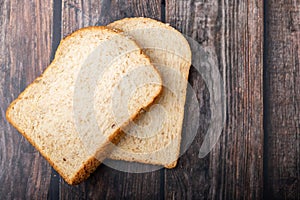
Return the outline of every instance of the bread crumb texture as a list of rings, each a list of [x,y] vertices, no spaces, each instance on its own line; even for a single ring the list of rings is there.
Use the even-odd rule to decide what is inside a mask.
[[[134,41],[108,28],[102,27],[89,27],[78,30],[62,40],[57,50],[55,58],[42,75],[29,85],[7,109],[6,116],[9,122],[34,146],[38,149],[41,153],[65,180],[68,184],[78,184],[89,176],[97,167],[110,151],[110,141],[114,140],[118,135],[120,128],[134,118],[140,110],[150,104],[162,89],[160,75],[150,62],[148,57],[140,53],[140,49]],[[122,106],[122,111],[118,112],[114,105]],[[140,72],[139,76],[134,76],[134,71]],[[134,88],[139,88],[138,93],[133,93]]]
[[[134,39],[143,50],[144,53],[149,56],[152,64],[156,66],[160,73],[163,81],[163,89],[160,95],[156,99],[154,103],[126,127],[121,130],[126,134],[108,157],[111,159],[140,162],[148,164],[162,165],[168,168],[172,168],[176,166],[180,151],[181,133],[184,114],[184,108],[186,96],[186,92],[188,75],[191,63],[191,51],[188,43],[182,34],[170,26],[149,18],[126,18],[109,24],[108,27],[120,30],[126,35]]]

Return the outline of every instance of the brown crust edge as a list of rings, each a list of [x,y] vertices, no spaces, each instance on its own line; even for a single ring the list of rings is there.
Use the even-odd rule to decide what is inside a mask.
[[[63,46],[68,40],[76,35],[88,30],[88,31],[95,30],[107,30],[113,33],[120,33],[123,31],[103,26],[91,26],[89,27],[85,27],[78,30],[70,34],[63,39],[61,41],[57,49],[53,60],[52,61],[40,76],[39,76],[22,91],[16,99],[12,101],[12,103],[7,107],[5,115],[7,120],[12,126],[16,128],[17,131],[29,141],[31,145],[35,147],[39,152],[49,163],[61,176],[68,184],[73,185],[78,184],[89,177],[91,173],[95,171],[96,169],[101,163],[99,160],[94,157],[92,157],[83,163],[81,167],[77,173],[71,178],[66,175],[61,171],[59,169],[51,160],[46,154],[42,153],[41,149],[37,147],[36,143],[22,130],[14,123],[10,116],[10,112],[13,108],[23,97],[29,88],[36,84],[42,79],[45,72],[50,69],[60,55],[64,51]],[[159,90],[149,102],[148,105],[141,108],[134,113],[128,120],[127,124],[136,117],[141,110],[154,102],[154,99],[160,94],[162,90],[162,86],[161,85]],[[108,145],[115,142],[113,138],[117,137],[120,133],[119,129],[109,137],[107,142],[99,151],[103,150]],[[162,81],[160,74],[156,68],[156,67],[151,64],[156,72],[159,76],[162,85]],[[143,54],[144,57],[148,59],[150,64],[150,59],[147,55]],[[85,167],[88,165],[92,165],[90,168]],[[139,47],[135,41],[131,39],[135,44]],[[122,34],[122,35],[128,39],[129,38]]]
[[[73,178],[69,181],[65,180],[71,185],[75,185],[78,184],[89,177],[91,173],[93,173],[96,169],[101,163],[104,158],[106,158],[107,154],[109,154],[109,152],[113,147],[113,145],[117,144],[123,135],[121,128],[121,127],[109,136],[107,141],[106,142],[98,151],[99,155],[96,157],[100,157],[100,159],[98,159],[94,157],[92,157],[84,163],[80,169]],[[145,108],[144,107],[140,109],[130,117],[127,122],[126,121],[122,127],[126,126],[128,123],[136,118],[141,110]],[[150,100],[149,104],[146,106],[147,107],[153,103],[157,96],[161,93],[162,89],[159,90],[159,91],[152,100]],[[87,168],[86,165],[88,164],[91,163],[92,165],[92,169]]]
[[[117,24],[121,22],[127,23],[128,21],[139,20],[144,20],[159,24],[161,26],[169,30],[171,30],[175,32],[189,48],[190,46],[188,42],[181,32],[180,32],[175,28],[170,25],[171,24],[164,23],[155,19],[144,17],[134,17],[130,18],[126,17],[128,18],[122,18],[124,19],[117,20],[107,25],[106,27],[110,28],[114,30],[117,30],[121,32],[125,32],[122,29],[118,28],[114,28],[115,24]],[[192,57],[192,53],[190,47],[189,50],[190,54]]]
[[[157,20],[151,18],[143,17],[134,17],[132,18],[124,18],[113,22],[107,25],[107,27],[114,29],[112,30],[117,30],[123,32],[125,32],[123,30],[119,28],[114,28],[115,24],[122,23],[126,24],[128,21],[137,20],[144,20],[159,24],[161,26],[162,26],[167,29],[170,30],[174,31],[177,34],[179,34],[186,46],[190,47],[189,43],[188,42],[182,35],[178,30],[168,24],[166,24]],[[176,155],[177,153],[177,159],[174,161],[168,164],[164,165],[163,166],[168,169],[175,168],[177,165],[178,160],[180,155],[180,151],[181,147],[180,146],[177,150]],[[146,164],[158,165],[162,165],[162,163],[148,162],[143,161],[145,160],[135,159],[137,160],[130,159],[132,160],[127,160],[120,158],[112,158],[114,159],[126,161],[131,162],[138,162]],[[186,80],[188,80],[189,72],[191,66],[191,62],[190,62],[188,67]],[[192,53],[190,49],[189,47],[190,57],[191,56],[192,58]],[[180,142],[181,140],[181,133],[179,137]],[[148,107],[152,105],[154,103],[152,102]],[[180,132],[182,132],[182,124],[181,127]],[[184,101],[185,103],[186,101],[186,96]],[[182,123],[183,125],[183,120]]]

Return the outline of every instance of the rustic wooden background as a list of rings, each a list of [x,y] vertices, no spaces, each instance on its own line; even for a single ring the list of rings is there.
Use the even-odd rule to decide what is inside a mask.
[[[254,0],[250,1],[230,0],[89,0],[51,0],[47,1],[31,0],[0,0],[0,176],[0,199],[168,199],[300,199],[300,54],[300,0]],[[134,16],[144,16],[154,18],[169,23],[185,34],[194,38],[205,48],[213,49],[218,57],[220,71],[226,83],[227,105],[227,122],[218,143],[210,154],[203,159],[198,159],[197,155],[209,122],[209,93],[201,77],[192,67],[189,81],[193,86],[201,103],[200,126],[196,139],[186,153],[180,158],[177,168],[172,170],[163,169],[152,173],[134,174],[116,171],[103,165],[85,182],[77,186],[68,186],[41,156],[5,119],[5,111],[10,102],[17,97],[20,92],[39,75],[51,61],[61,38],[79,28],[91,25],[105,25],[115,20]]]

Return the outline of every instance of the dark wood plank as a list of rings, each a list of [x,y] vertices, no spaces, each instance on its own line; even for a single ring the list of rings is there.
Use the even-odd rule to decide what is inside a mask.
[[[198,41],[206,51],[214,52],[217,56],[220,71],[225,81],[227,100],[227,122],[219,141],[209,155],[202,159],[197,156],[202,142],[207,130],[210,117],[209,94],[201,76],[195,70],[191,69],[190,82],[196,91],[200,105],[200,125],[198,134],[190,149],[180,158],[177,169],[167,170],[165,176],[165,199],[261,199],[263,194],[263,76],[263,2],[259,0],[250,1],[224,0],[220,1],[188,0],[166,0],[166,21],[187,35]]]
[[[102,164],[91,176],[87,181],[77,186],[69,186],[63,181],[61,181],[60,188],[60,197],[63,199],[123,199],[121,198],[150,199],[162,197],[161,185],[164,185],[160,182],[163,180],[162,171],[158,171],[150,173],[140,174],[135,174],[117,171]],[[63,1],[62,20],[62,32],[61,34],[63,37],[82,27],[97,25],[105,25],[115,20],[127,17],[140,16],[145,16],[157,19],[160,19],[161,15],[161,4],[160,0],[151,1],[133,0],[127,1],[123,0],[111,1],[106,0],[102,1],[96,1],[92,0],[88,1],[74,1],[69,0]]]
[[[0,99],[0,180],[1,184],[0,191],[0,199],[43,199],[47,198],[51,175],[51,167],[33,147],[6,121],[5,116],[6,109],[10,102],[18,96],[20,92],[38,76],[49,63],[50,59],[52,43],[52,1],[44,1],[26,0],[21,2],[14,0],[4,0],[0,2]]]
[[[266,9],[265,60],[265,102],[266,146],[265,145],[267,159],[265,163],[265,197],[268,199],[300,199],[300,105],[300,33],[300,0],[294,0],[290,1],[282,0],[272,0],[266,2]]]
[[[84,27],[94,25],[100,26],[102,25],[106,25],[113,21],[127,17],[144,16],[156,19],[161,19],[161,4],[160,0],[156,0],[152,1],[148,0],[144,1],[140,0],[131,0],[127,1],[123,0],[112,1],[108,0],[98,1],[92,0],[81,2],[83,1],[75,1],[67,0],[63,2],[63,27],[62,31],[63,37],[78,29]]]

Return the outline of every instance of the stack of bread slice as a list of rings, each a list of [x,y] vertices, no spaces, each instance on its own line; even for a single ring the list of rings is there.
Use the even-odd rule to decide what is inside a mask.
[[[49,162],[58,173],[70,184],[78,184],[89,176],[105,158],[138,162],[156,165],[162,165],[168,168],[175,167],[179,154],[188,74],[191,63],[191,53],[189,45],[183,35],[168,25],[149,18],[128,18],[112,23],[105,27],[89,27],[78,30],[62,40],[58,48],[54,59],[42,75],[29,85],[7,109],[6,116],[8,120]]]

